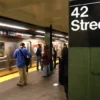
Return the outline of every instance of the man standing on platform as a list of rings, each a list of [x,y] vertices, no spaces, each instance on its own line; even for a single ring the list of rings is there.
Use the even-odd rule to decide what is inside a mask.
[[[55,70],[56,66],[56,62],[57,56],[57,52],[53,46],[53,53],[54,51],[53,56],[53,60],[54,64],[53,62],[53,67]]]
[[[32,55],[31,54],[25,47],[25,45],[26,44],[22,43],[20,44],[20,48],[19,48],[14,51],[14,55],[13,53],[14,58],[16,58],[16,64],[18,68],[20,79],[18,84],[16,85],[19,86],[27,85],[27,79],[26,66],[25,57],[28,58],[26,57],[31,58]]]
[[[68,98],[68,49],[66,44],[64,44],[64,47],[62,51],[62,67],[64,67],[64,69],[62,73],[64,73],[64,76],[63,74],[64,78],[64,87],[66,95],[66,98]]]
[[[43,70],[42,65],[41,59],[42,53],[41,45],[39,44],[38,43],[37,53],[36,51],[37,61],[37,71],[39,71],[39,64],[40,62],[41,70]]]

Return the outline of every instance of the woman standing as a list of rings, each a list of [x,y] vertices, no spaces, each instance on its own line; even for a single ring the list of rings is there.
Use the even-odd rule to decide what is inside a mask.
[[[43,68],[44,76],[42,77],[46,77],[50,75],[50,53],[48,45],[45,45],[44,48],[44,53],[42,57],[43,61]]]

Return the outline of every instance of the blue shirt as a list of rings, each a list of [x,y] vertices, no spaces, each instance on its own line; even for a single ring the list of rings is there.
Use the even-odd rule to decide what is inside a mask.
[[[30,58],[32,57],[31,53],[26,48],[20,47],[19,49],[17,49],[14,51],[14,54],[13,54],[14,58],[16,58],[16,64],[20,69],[21,67],[27,66],[25,65],[25,59],[24,59],[24,56],[28,57],[27,56]],[[21,53],[21,51],[23,52],[23,54]],[[24,56],[23,56],[24,53]],[[19,50],[19,49],[21,49]],[[20,51],[20,50],[22,50]]]

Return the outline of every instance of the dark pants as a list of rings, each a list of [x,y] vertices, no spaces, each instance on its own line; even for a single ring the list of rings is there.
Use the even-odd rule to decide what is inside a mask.
[[[59,83],[62,85],[64,85],[64,66],[62,62],[62,60],[63,59],[59,58]]]
[[[37,58],[37,70],[39,70],[39,64],[40,62],[41,70],[43,70],[43,68],[41,58],[39,55]]]
[[[26,72],[28,72],[28,66],[26,66]]]
[[[64,76],[64,88],[66,96],[67,99],[68,97],[68,76]]]
[[[53,69],[53,59],[50,63],[50,70],[52,73]]]
[[[56,59],[54,59],[54,68],[56,68]]]

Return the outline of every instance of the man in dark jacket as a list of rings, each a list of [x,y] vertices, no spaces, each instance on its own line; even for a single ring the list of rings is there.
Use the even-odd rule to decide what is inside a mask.
[[[55,70],[56,66],[56,62],[57,56],[57,52],[53,46],[53,52],[54,52],[53,56],[54,66],[53,64]]]
[[[30,52],[25,48],[25,44],[23,43],[21,43],[20,46],[21,47],[15,50],[13,55],[14,57],[15,59],[16,57],[16,64],[18,68],[20,79],[18,84],[16,85],[21,86],[22,86],[27,84],[27,80],[26,67],[25,57],[29,57],[30,58],[32,56]]]
[[[64,87],[66,95],[66,98],[68,98],[68,49],[66,44],[64,44],[64,47],[62,51],[62,65],[64,68],[63,72],[64,70]]]
[[[42,45],[38,44],[37,53],[36,51],[37,61],[37,71],[39,71],[39,64],[40,62],[41,70],[43,70],[42,65],[41,59],[42,53],[41,55],[42,51],[41,46]]]

